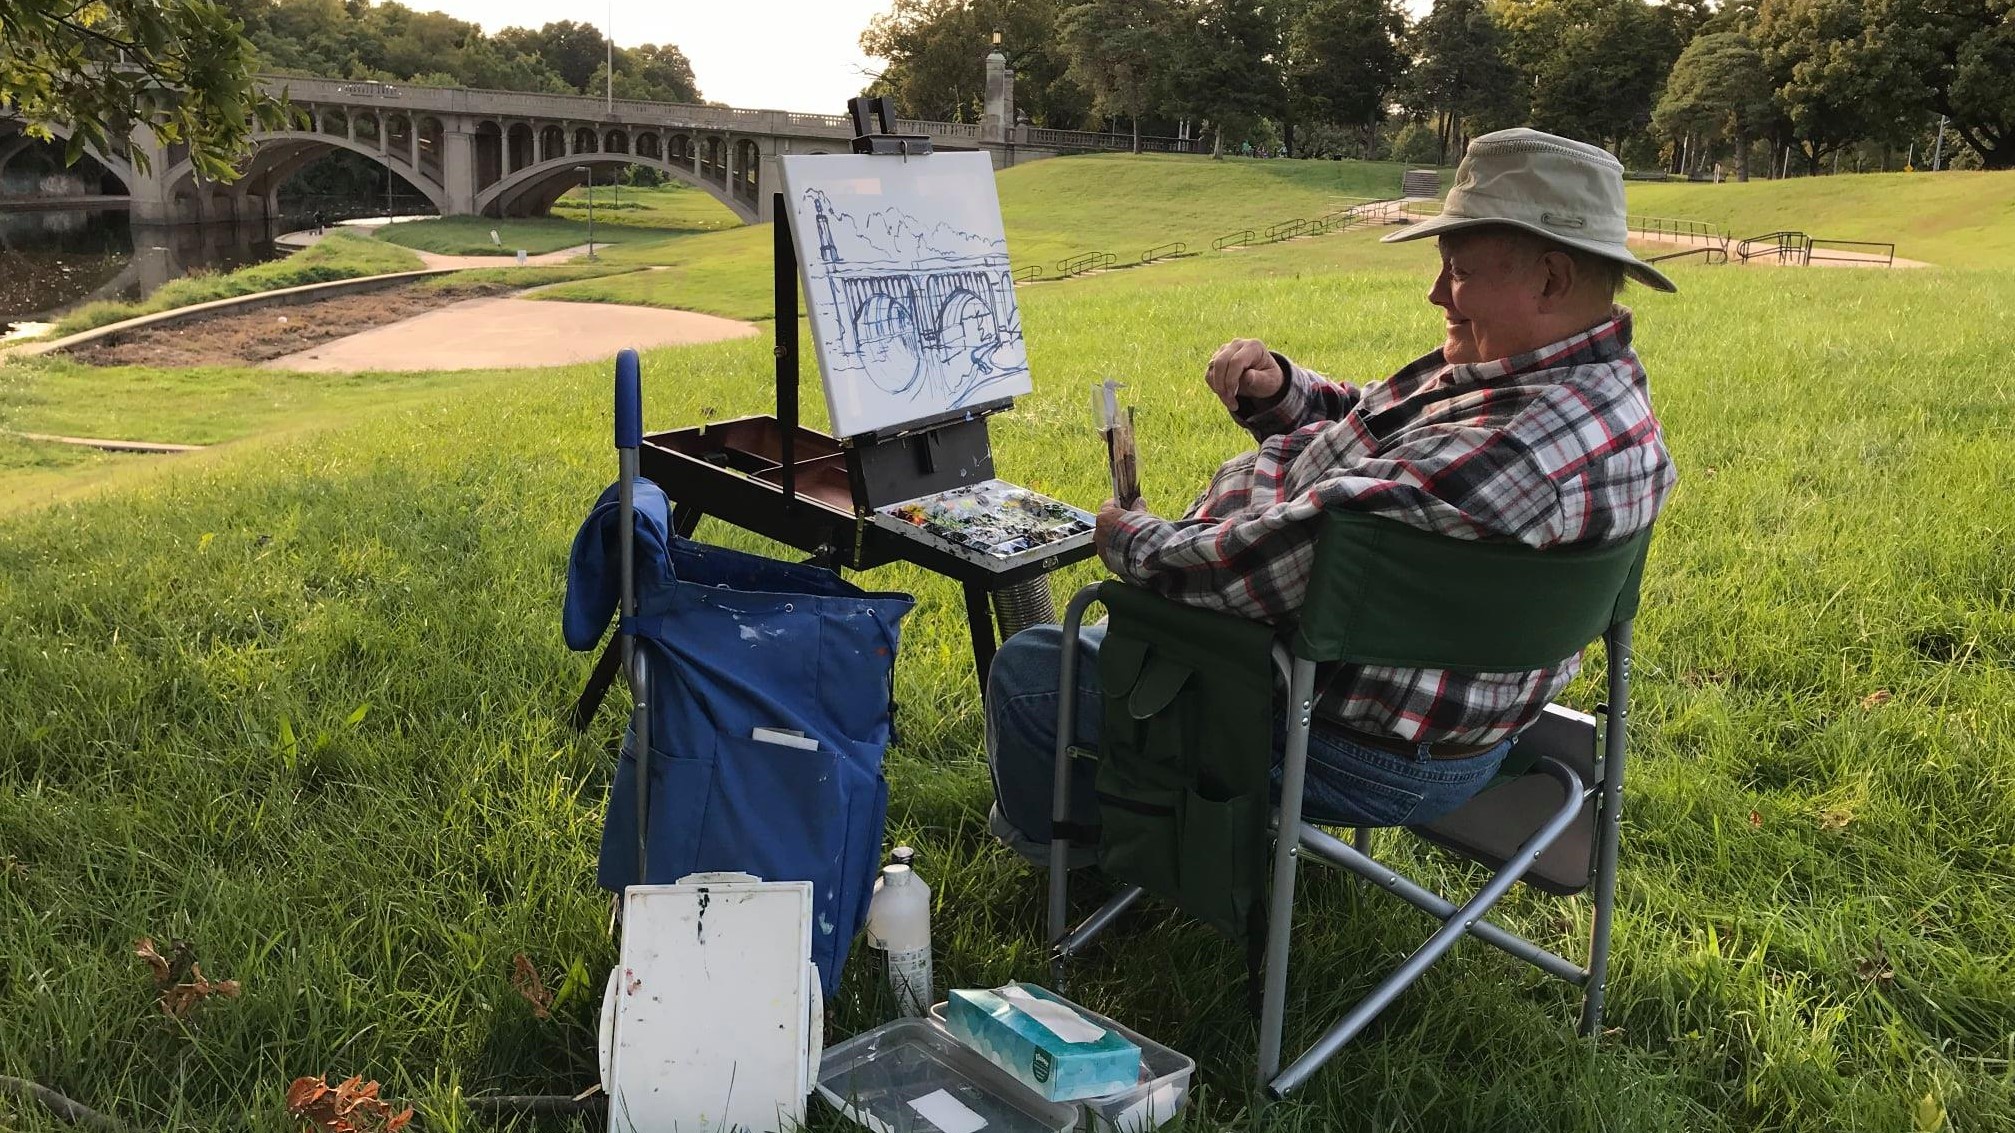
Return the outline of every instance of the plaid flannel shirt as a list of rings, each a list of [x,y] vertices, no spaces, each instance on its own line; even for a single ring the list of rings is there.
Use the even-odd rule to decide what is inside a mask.
[[[1608,320],[1568,339],[1511,359],[1449,365],[1437,349],[1382,381],[1359,387],[1336,383],[1277,356],[1287,379],[1277,401],[1262,408],[1244,400],[1234,417],[1258,440],[1258,447],[1227,462],[1181,520],[1130,512],[1105,548],[1104,561],[1115,573],[1178,601],[1271,622],[1291,621],[1303,602],[1313,559],[1317,517],[1329,507],[1367,511],[1460,539],[1510,538],[1534,547],[1604,543],[1650,526],[1676,478],[1631,340],[1631,314],[1619,306]],[[1476,673],[1344,665],[1325,675],[1317,715],[1357,730],[1414,742],[1494,743],[1513,735],[1535,718],[1580,669],[1579,653],[1550,668],[1528,672]]]

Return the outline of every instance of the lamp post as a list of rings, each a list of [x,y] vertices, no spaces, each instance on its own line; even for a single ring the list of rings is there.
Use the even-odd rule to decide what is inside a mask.
[[[584,173],[588,196],[588,245],[587,258],[591,260],[595,259],[594,248],[594,210],[592,173],[590,167],[583,165],[576,165],[574,171]]]

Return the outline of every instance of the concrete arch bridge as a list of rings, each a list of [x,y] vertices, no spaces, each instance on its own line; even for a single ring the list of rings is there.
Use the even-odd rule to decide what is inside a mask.
[[[298,112],[289,129],[259,133],[239,180],[222,185],[199,178],[181,145],[164,146],[143,126],[95,156],[127,192],[134,221],[145,224],[252,222],[277,217],[279,189],[296,171],[335,149],[357,153],[392,171],[428,199],[442,215],[537,216],[582,179],[577,166],[599,170],[645,166],[708,192],[746,222],[768,221],[780,155],[845,151],[853,133],[845,116],[703,105],[264,75],[265,90],[286,94]],[[979,123],[902,120],[899,132],[929,135],[940,150],[986,150],[997,168],[1065,152],[1125,148],[1131,141],[1123,135],[1039,129],[1015,122],[1012,73],[998,52],[988,56],[986,113]],[[0,170],[29,144],[21,123],[0,118]],[[1148,139],[1153,149],[1195,148],[1197,142]],[[148,158],[143,171],[133,159],[136,150]]]

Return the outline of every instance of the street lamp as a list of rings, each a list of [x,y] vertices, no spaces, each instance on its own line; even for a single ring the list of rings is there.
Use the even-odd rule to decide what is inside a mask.
[[[587,258],[591,260],[595,259],[594,248],[594,210],[592,173],[590,167],[583,165],[574,166],[572,171],[584,173],[585,177],[588,196],[588,247]]]

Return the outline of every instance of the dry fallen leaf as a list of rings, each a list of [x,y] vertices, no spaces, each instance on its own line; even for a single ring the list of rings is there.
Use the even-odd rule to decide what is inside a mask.
[[[1864,697],[1860,703],[1863,709],[1871,709],[1886,703],[1892,699],[1893,694],[1888,689],[1877,689]]]
[[[536,1018],[545,1019],[549,1017],[553,995],[547,989],[533,964],[524,953],[516,953],[513,958],[512,984],[515,990],[531,1004]]]
[[[1820,829],[1825,830],[1840,830],[1846,828],[1853,819],[1852,813],[1843,807],[1833,807],[1821,812],[1819,819]]]
[[[134,953],[148,965],[156,985],[162,1010],[172,1018],[186,1018],[196,1006],[213,995],[234,998],[240,994],[241,986],[237,980],[211,981],[204,976],[191,945],[184,941],[174,942],[169,958],[161,956],[152,938],[144,937],[135,942]]]
[[[378,1097],[380,1086],[376,1081],[365,1082],[359,1076],[353,1076],[334,1087],[329,1087],[321,1077],[304,1077],[293,1080],[286,1092],[286,1104],[290,1114],[327,1133],[395,1133],[411,1121],[414,1112],[409,1106],[395,1112],[391,1104]]]
[[[1760,828],[1764,822],[1759,812],[1752,810],[1749,814],[1748,819],[1749,823],[1752,828]]]

